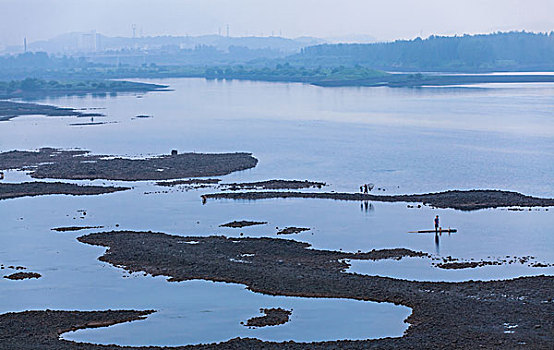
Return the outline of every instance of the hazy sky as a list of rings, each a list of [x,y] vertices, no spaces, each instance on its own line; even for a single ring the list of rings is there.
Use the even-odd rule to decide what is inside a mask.
[[[137,34],[152,35],[193,35],[218,33],[219,27],[224,34],[228,23],[231,36],[280,34],[287,37],[308,36],[327,37],[360,34],[370,35],[382,40],[389,40],[437,34],[485,33],[495,31],[521,30],[534,31],[554,31],[554,0],[333,0],[9,0],[0,0],[0,46],[12,45],[21,43],[25,35],[29,41],[45,39],[67,32],[95,30],[107,35],[132,36],[131,24],[136,24]]]

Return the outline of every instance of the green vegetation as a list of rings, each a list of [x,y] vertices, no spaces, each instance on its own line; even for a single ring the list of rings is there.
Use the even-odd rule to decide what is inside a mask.
[[[381,79],[390,75],[386,73],[359,66],[351,67],[346,67],[342,66],[329,68],[308,68],[301,66],[294,66],[287,63],[282,65],[278,64],[274,67],[264,67],[260,68],[252,67],[237,66],[206,68],[204,76],[209,79],[229,79],[250,80],[273,81],[296,82],[304,82],[311,83],[331,81],[344,81],[370,79]]]
[[[230,79],[306,83],[324,86],[402,86],[449,85],[501,82],[553,82],[554,76],[513,76],[509,77],[466,75],[432,75],[418,73],[428,71],[457,72],[519,71],[554,71],[554,33],[542,34],[513,32],[459,37],[441,37],[433,36],[424,40],[420,39],[373,44],[351,44],[321,45],[304,48],[301,53],[283,58],[265,57],[247,61],[241,61],[245,56],[234,48],[227,53],[226,63],[221,63],[220,52],[214,48],[201,47],[186,53],[178,52],[160,59],[161,53],[140,53],[141,64],[136,64],[138,53],[129,52],[125,64],[114,64],[94,62],[95,57],[81,58],[48,56],[44,53],[27,53],[15,56],[0,56],[0,80],[15,80],[8,83],[0,83],[0,98],[89,93],[101,94],[128,91],[147,91],[163,88],[155,85],[106,80],[108,79],[196,77],[211,79]],[[391,74],[384,71],[414,72],[414,74]],[[31,76],[37,79],[24,79]]]
[[[29,98],[46,96],[65,95],[100,94],[124,92],[143,92],[157,90],[167,88],[166,86],[125,81],[103,80],[89,80],[69,81],[45,80],[33,78],[27,78],[23,80],[14,80],[7,82],[0,82],[0,99],[21,97],[22,98]]]
[[[287,61],[293,64],[309,66],[319,66],[354,65],[358,64],[388,71],[437,71],[460,72],[509,71],[554,70],[554,31],[548,34],[520,32],[511,32],[482,35],[468,35],[451,37],[437,36],[432,36],[424,40],[420,38],[407,41],[403,40],[388,43],[319,45],[305,48],[300,54],[287,57]]]

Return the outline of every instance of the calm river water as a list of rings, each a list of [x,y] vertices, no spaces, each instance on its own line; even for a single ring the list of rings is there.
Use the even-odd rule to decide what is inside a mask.
[[[108,229],[151,230],[183,235],[276,236],[276,227],[293,226],[311,227],[309,231],[288,238],[311,243],[315,248],[351,251],[401,247],[428,252],[436,258],[451,256],[463,259],[496,259],[511,256],[531,256],[538,262],[554,263],[554,210],[511,211],[499,209],[463,212],[448,209],[408,208],[406,203],[364,203],[315,200],[210,201],[202,206],[199,195],[218,189],[184,191],[175,187],[166,193],[152,182],[113,182],[100,180],[83,182],[133,185],[133,190],[109,195],[78,197],[50,196],[0,201],[1,239],[0,264],[21,265],[44,275],[40,280],[10,281],[0,278],[0,312],[40,309],[91,310],[113,308],[155,309],[159,311],[144,321],[68,334],[64,338],[82,341],[136,345],[171,345],[223,341],[240,335],[262,339],[307,341],[341,339],[363,339],[402,335],[410,309],[400,306],[347,300],[273,297],[250,293],[243,286],[199,281],[168,283],[165,279],[128,273],[96,260],[105,249],[81,244],[75,238],[90,231],[63,234],[49,230],[53,227],[77,225],[103,225]],[[328,182],[327,191],[357,191],[360,184],[371,182],[386,190],[378,193],[413,193],[472,188],[513,190],[531,195],[554,197],[554,84],[523,84],[411,89],[373,88],[324,88],[299,84],[211,81],[200,79],[151,80],[171,86],[172,91],[102,97],[62,97],[38,102],[77,108],[100,108],[106,117],[93,118],[107,125],[71,126],[89,119],[27,116],[0,123],[0,151],[45,147],[82,148],[96,153],[135,156],[166,154],[171,150],[205,152],[249,151],[260,161],[256,168],[222,177],[223,182],[250,181],[273,179],[306,179]],[[354,262],[351,271],[418,280],[462,280],[511,278],[524,275],[554,274],[554,268],[534,268],[520,264],[455,271],[435,269],[430,259],[404,259],[400,261]],[[294,308],[289,324],[250,330],[239,323],[257,315],[260,307]],[[411,234],[407,231],[430,228],[434,215],[440,215],[443,227],[456,227],[459,233],[441,236],[437,245],[433,235]],[[267,221],[268,225],[239,229],[219,228],[220,223],[243,219]],[[5,181],[30,180],[20,172],[7,172]],[[81,209],[88,211],[84,219],[78,214]],[[146,119],[133,118],[137,115],[152,115]],[[4,268],[2,275],[13,272]]]

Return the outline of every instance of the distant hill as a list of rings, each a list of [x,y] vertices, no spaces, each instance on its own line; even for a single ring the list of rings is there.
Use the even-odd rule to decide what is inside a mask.
[[[63,34],[48,40],[38,41],[28,43],[28,51],[40,51],[52,54],[68,54],[73,55],[119,51],[138,50],[136,51],[193,49],[199,46],[209,46],[221,51],[228,51],[230,47],[243,47],[251,50],[268,49],[284,54],[298,53],[303,47],[325,43],[325,40],[311,37],[303,37],[296,39],[292,39],[275,36],[265,37],[230,37],[218,35],[186,36],[149,36],[132,38],[126,37],[110,37],[94,32]],[[22,46],[7,47],[6,53],[22,53]]]
[[[408,41],[404,40],[385,43],[361,44],[325,44],[303,48],[299,54],[290,56],[285,60],[291,64],[315,67],[320,66],[359,65],[389,71],[433,71],[452,72],[509,71],[554,70],[554,31],[548,34],[520,32],[510,32],[481,35],[468,35],[451,37],[437,36],[432,36],[424,40],[420,38]]]

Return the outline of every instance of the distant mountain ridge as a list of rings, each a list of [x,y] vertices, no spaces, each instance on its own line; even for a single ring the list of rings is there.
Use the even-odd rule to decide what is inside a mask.
[[[82,54],[99,53],[109,51],[121,51],[136,50],[140,51],[170,49],[193,49],[199,46],[209,46],[222,51],[228,51],[230,46],[245,47],[252,50],[263,49],[269,49],[286,54],[297,53],[303,47],[325,43],[325,40],[312,37],[302,37],[293,39],[276,36],[262,37],[253,36],[243,37],[230,37],[219,35],[182,36],[143,36],[134,38],[130,37],[109,37],[93,31],[83,33],[79,32],[63,34],[50,39],[27,43],[27,51],[42,51],[51,54]],[[22,53],[23,46],[11,46],[6,49],[6,53]]]

